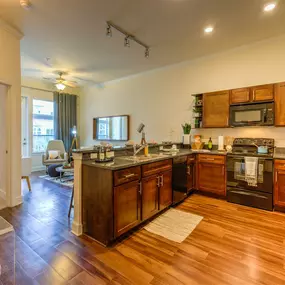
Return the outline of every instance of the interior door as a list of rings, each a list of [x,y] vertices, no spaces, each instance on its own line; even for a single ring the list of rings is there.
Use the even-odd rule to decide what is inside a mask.
[[[217,92],[207,93],[203,94],[203,127],[205,128],[224,127],[228,127],[229,125],[229,91],[221,91]]]
[[[22,152],[22,157],[27,157],[29,154],[29,144],[28,137],[29,139],[28,126],[28,98],[22,96],[21,99],[21,134]]]
[[[161,179],[159,191],[159,210],[161,210],[171,205],[172,203],[172,172],[171,170],[161,174]]]
[[[155,175],[148,177],[142,179],[142,220],[145,220],[154,215],[158,212],[158,193],[159,181],[159,176]]]

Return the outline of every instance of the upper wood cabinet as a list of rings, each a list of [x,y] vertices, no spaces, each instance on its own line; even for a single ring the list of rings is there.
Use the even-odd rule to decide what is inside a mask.
[[[277,160],[275,161],[274,180],[274,205],[277,206],[281,207],[285,207],[285,161],[283,160]]]
[[[281,83],[275,84],[275,125],[278,126],[285,126],[285,82]]]
[[[250,88],[241,88],[237,89],[231,90],[230,95],[230,104],[237,104],[246,103],[250,102]]]
[[[269,84],[265,85],[255,86],[251,88],[252,96],[252,100],[253,102],[266,101],[274,100],[274,84]]]
[[[221,91],[217,92],[207,93],[203,94],[203,126],[204,128],[208,128],[221,127],[221,128],[230,126],[229,125],[229,91]]]
[[[126,232],[130,229],[139,224],[141,220],[140,193],[140,185],[138,181],[131,182],[121,185],[114,188],[114,212],[115,236],[117,237]]]

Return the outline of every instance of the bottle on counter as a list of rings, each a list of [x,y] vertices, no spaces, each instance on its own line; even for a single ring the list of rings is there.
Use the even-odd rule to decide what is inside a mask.
[[[105,160],[105,150],[104,146],[100,146],[99,150],[98,159],[101,161]]]
[[[210,138],[208,142],[208,149],[211,150],[212,150],[213,146],[212,140],[210,136]]]

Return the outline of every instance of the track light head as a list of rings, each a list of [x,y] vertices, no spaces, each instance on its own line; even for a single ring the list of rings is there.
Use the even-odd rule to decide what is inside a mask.
[[[106,32],[106,36],[108,37],[112,37],[112,30],[110,24],[107,24]]]
[[[126,47],[130,47],[130,43],[129,36],[126,36],[124,42],[124,46]]]
[[[149,58],[150,55],[149,48],[146,48],[145,51],[145,58]]]

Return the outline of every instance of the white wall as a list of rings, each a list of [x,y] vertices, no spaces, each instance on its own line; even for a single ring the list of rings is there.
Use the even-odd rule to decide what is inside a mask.
[[[30,78],[22,78],[22,82],[21,95],[28,98],[28,106],[29,120],[28,124],[29,134],[29,152],[32,158],[32,171],[38,171],[45,170],[45,166],[43,166],[42,161],[42,153],[32,153],[32,142],[33,138],[32,136],[33,130],[32,113],[33,99],[44,100],[49,101],[53,101],[53,92],[55,89],[53,84],[42,80],[38,80]],[[81,88],[65,88],[64,92],[76,95],[78,95],[77,100],[77,107],[78,123],[80,118],[80,110],[79,106],[80,104],[80,100]],[[77,130],[80,130],[79,125]]]
[[[0,19],[0,82],[9,85],[8,91],[7,104],[7,125],[9,128],[8,138],[7,139],[8,143],[7,147],[8,151],[6,168],[7,172],[7,181],[6,185],[7,193],[7,206],[13,206],[22,203],[21,186],[21,96],[20,87],[21,83],[20,56],[20,40],[21,34],[10,27]]]
[[[137,75],[127,78],[107,83],[102,87],[87,87],[84,91],[81,102],[81,140],[83,145],[92,145],[96,142],[92,138],[92,118],[99,116],[125,114],[131,115],[131,138],[139,141],[140,136],[134,131],[140,122],[146,123],[147,140],[161,141],[167,139],[171,139],[175,141],[181,141],[182,130],[181,123],[192,120],[192,107],[193,101],[192,94],[249,86],[254,85],[285,81],[285,35],[283,36],[242,47],[226,52],[214,55]],[[225,135],[259,137],[272,137],[276,139],[278,145],[285,145],[285,128],[266,128],[212,129],[195,130],[191,133],[201,133],[206,141],[211,135],[215,143],[218,135]]]

